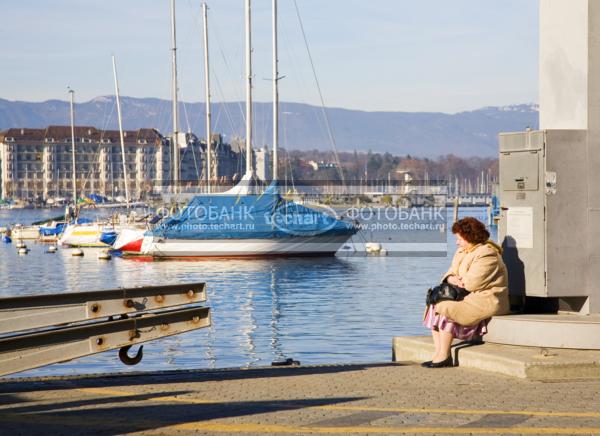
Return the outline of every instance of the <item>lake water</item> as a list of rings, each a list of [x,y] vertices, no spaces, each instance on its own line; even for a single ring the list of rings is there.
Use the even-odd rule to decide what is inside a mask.
[[[87,249],[83,258],[71,257],[69,249],[61,249],[55,254],[46,254],[46,245],[30,243],[31,252],[26,256],[18,256],[14,244],[0,244],[0,296],[108,289],[145,285],[193,282],[207,282],[207,303],[212,313],[212,327],[158,340],[145,344],[143,361],[135,367],[126,367],[120,363],[116,350],[22,373],[19,376],[66,375],[99,372],[261,366],[290,357],[309,364],[390,361],[392,336],[427,334],[421,324],[426,288],[436,284],[448,267],[455,248],[454,238],[448,234],[448,257],[345,257],[251,260],[212,260],[144,262],[115,257],[109,262],[98,260],[93,249]],[[0,226],[16,222],[29,223],[39,219],[58,215],[61,211],[37,210],[2,210],[0,214]],[[461,216],[469,215],[483,219],[486,211],[481,208],[461,209]]]

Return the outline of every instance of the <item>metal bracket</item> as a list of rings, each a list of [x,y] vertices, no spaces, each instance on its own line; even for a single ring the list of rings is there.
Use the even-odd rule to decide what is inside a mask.
[[[119,357],[124,364],[135,365],[143,359],[142,346],[132,358],[127,353],[133,345],[144,342],[201,328],[211,325],[210,308],[188,304],[206,301],[204,282],[169,286],[154,286],[101,291],[14,297],[0,299],[0,376],[115,349],[120,349]],[[165,308],[184,305],[188,306],[169,309]]]
[[[0,376],[55,363],[67,361],[77,358],[114,349],[131,346],[136,344],[209,326],[211,322],[209,308],[196,307],[189,309],[178,309],[156,313],[150,313],[141,317],[95,322],[84,326],[65,327],[52,330],[7,337],[0,340]]]
[[[151,286],[100,291],[37,295],[4,298],[0,298],[0,334],[42,327],[50,325],[57,325],[100,318],[127,313],[165,308],[193,303],[206,302],[205,283],[192,283],[179,285],[157,286]]]

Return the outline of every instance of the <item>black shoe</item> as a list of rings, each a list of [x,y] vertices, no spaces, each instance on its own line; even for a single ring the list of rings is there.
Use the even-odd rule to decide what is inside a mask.
[[[451,355],[448,358],[440,362],[433,362],[427,367],[432,368],[433,368],[453,367],[453,361]]]
[[[429,361],[428,361],[421,363],[421,367],[423,367],[427,368],[431,366],[432,362],[431,360]]]

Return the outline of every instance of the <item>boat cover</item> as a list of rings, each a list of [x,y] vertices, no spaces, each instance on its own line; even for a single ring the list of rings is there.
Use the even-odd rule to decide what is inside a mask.
[[[100,237],[100,242],[104,243],[110,246],[112,246],[115,242],[118,236],[117,232],[113,230],[109,230],[111,231],[103,231]]]
[[[66,225],[66,223],[56,223],[56,225],[54,226],[40,226],[39,230],[41,235],[44,236],[49,236],[60,235],[63,231]]]
[[[354,235],[358,230],[354,224],[338,219],[334,216],[284,199],[279,193],[276,185],[272,184],[261,195],[196,195],[181,212],[165,219],[154,229],[146,233],[146,235],[177,239],[262,239],[325,235]]]

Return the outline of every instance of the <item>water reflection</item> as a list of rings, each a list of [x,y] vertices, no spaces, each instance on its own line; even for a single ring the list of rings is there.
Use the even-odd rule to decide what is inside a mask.
[[[176,261],[140,262],[115,257],[109,262],[98,260],[94,249],[86,249],[84,258],[71,257],[69,249],[61,249],[55,254],[47,254],[45,245],[29,244],[32,250],[28,256],[19,256],[12,245],[0,245],[0,292],[1,296],[114,288],[202,281],[207,283],[207,305],[211,307],[213,325],[208,328],[145,344],[143,362],[135,367],[125,367],[118,360],[116,351],[91,356],[75,361],[27,372],[21,375],[76,374],[96,372],[234,367],[257,365],[269,365],[272,361],[293,358],[307,364],[387,361],[391,357],[391,338],[395,335],[424,334],[421,322],[425,289],[436,283],[449,264],[450,258],[373,257],[347,258]],[[449,237],[450,256],[454,249],[453,239]],[[30,217],[23,222],[33,222],[37,217]]]

